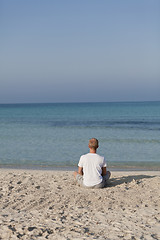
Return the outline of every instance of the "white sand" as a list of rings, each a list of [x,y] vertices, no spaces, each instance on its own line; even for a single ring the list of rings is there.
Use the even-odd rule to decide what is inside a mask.
[[[103,239],[108,239],[112,240],[117,239],[138,239],[144,239],[148,240],[153,239],[160,239],[160,172],[112,172],[112,176],[109,186],[103,189],[87,189],[77,186],[73,177],[72,172],[17,170],[12,170],[0,169],[0,239],[8,240],[9,239],[41,239],[62,239]]]

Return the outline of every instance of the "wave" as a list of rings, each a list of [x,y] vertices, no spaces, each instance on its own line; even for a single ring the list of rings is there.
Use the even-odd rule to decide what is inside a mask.
[[[28,125],[48,127],[80,127],[89,128],[93,127],[100,128],[106,128],[133,129],[140,129],[155,130],[159,131],[160,129],[160,121],[143,121],[135,120],[137,121],[129,120],[81,120],[69,120],[71,119],[65,120],[58,120],[38,119],[8,119],[5,121],[1,121],[1,125],[6,125],[10,124],[19,125]]]
[[[91,127],[104,128],[108,128],[133,129],[141,129],[156,130],[160,130],[160,121],[121,121],[117,121],[113,120],[109,121],[107,120],[103,121],[91,120],[73,121],[69,120],[70,121],[64,120],[66,121],[48,121],[47,125],[48,124],[51,127]]]
[[[101,142],[105,142],[116,143],[137,143],[141,144],[150,143],[160,144],[160,139],[127,139],[129,138],[123,139],[118,139],[111,138],[107,139],[101,139]]]

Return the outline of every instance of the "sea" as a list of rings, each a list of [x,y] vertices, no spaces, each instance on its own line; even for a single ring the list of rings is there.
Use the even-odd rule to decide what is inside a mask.
[[[88,140],[93,137],[97,138],[99,142],[98,154],[105,156],[107,163],[109,169],[122,170],[160,170],[160,102],[105,102],[103,103],[67,103],[11,104],[0,104],[0,168],[50,169],[69,169],[76,169],[80,156],[88,152]]]

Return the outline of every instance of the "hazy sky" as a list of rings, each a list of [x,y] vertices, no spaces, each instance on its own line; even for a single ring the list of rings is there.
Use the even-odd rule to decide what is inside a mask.
[[[160,100],[160,0],[49,0],[0,0],[0,99],[0,103],[31,102],[81,102],[104,101],[141,101]]]

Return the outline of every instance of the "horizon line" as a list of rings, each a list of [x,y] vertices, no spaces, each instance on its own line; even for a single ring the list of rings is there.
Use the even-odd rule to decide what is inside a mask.
[[[89,103],[143,103],[147,102],[145,103],[150,102],[160,102],[160,100],[144,100],[142,101],[134,100],[132,101],[81,101],[69,102],[71,101],[65,102],[14,102],[4,103],[0,103],[0,105],[13,105],[11,104],[15,105],[14,104],[18,105],[25,104],[74,104]]]

